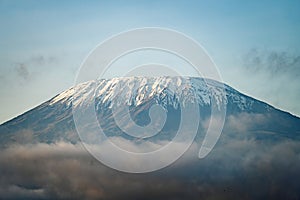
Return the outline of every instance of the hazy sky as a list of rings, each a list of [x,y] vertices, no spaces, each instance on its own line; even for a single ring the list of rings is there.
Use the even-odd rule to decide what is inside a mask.
[[[99,43],[114,34],[134,28],[147,27],[164,27],[174,29],[184,33],[198,41],[208,52],[218,66],[224,81],[231,86],[246,94],[267,102],[274,106],[300,116],[300,108],[298,102],[300,98],[300,38],[300,1],[186,1],[91,1],[87,2],[71,1],[0,1],[0,122],[3,122],[36,106],[73,85],[76,72],[84,58]]]

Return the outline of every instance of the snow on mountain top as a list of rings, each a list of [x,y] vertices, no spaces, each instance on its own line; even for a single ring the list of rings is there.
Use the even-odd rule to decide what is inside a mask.
[[[82,104],[83,100],[88,101],[92,101],[94,96],[98,105],[105,105],[109,106],[123,104],[137,106],[149,100],[153,100],[163,106],[171,105],[177,108],[179,103],[196,102],[202,105],[210,105],[213,98],[217,105],[226,104],[227,102],[227,98],[230,98],[237,102],[239,107],[243,109],[252,105],[253,100],[252,99],[241,94],[229,86],[213,80],[193,77],[120,77],[122,78],[103,79],[82,83],[71,88],[63,92],[55,97],[50,101],[50,105],[60,102],[69,105],[77,106]]]

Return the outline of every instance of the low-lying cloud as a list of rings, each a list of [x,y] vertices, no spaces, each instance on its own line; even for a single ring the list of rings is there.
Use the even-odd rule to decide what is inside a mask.
[[[201,160],[197,158],[198,145],[193,145],[185,155],[169,167],[158,171],[146,174],[132,174],[120,172],[106,167],[91,156],[87,152],[80,144],[75,145],[63,142],[52,144],[37,144],[12,146],[2,150],[0,154],[0,199],[300,199],[300,142],[287,140],[270,144],[254,140],[246,140],[226,139],[211,152],[208,157]]]

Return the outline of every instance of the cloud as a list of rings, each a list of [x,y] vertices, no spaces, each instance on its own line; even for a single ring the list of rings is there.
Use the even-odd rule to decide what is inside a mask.
[[[198,145],[194,145],[183,157],[167,168],[147,174],[132,174],[120,172],[106,167],[90,156],[80,144],[74,145],[69,143],[61,142],[54,144],[36,144],[12,146],[1,151],[0,156],[0,199],[7,199],[138,199],[300,199],[300,193],[300,142],[286,140],[270,144],[261,141],[249,140],[226,139],[226,141],[218,145],[209,156],[201,160],[197,158]]]
[[[247,131],[252,130],[260,126],[270,123],[270,117],[266,114],[264,114],[250,113],[243,112],[236,115],[228,115],[226,119],[226,124],[225,129],[229,132],[233,132],[244,133]]]
[[[24,80],[29,80],[37,72],[40,67],[49,65],[53,64],[58,63],[58,58],[53,56],[35,55],[28,59],[20,62],[15,63],[15,72],[19,78],[21,78]]]
[[[29,71],[27,66],[23,63],[18,63],[20,64],[17,64],[15,68],[17,75],[25,80],[27,80],[29,77]]]
[[[265,51],[258,49],[255,48],[251,50],[244,56],[244,66],[249,70],[253,72],[266,72],[273,76],[283,75],[287,75],[287,74],[294,77],[299,77],[300,73],[300,55],[295,55],[286,51]]]
[[[57,63],[59,59],[57,58],[59,57],[52,56],[36,55],[34,56],[33,56],[26,62],[38,65],[44,65],[48,64]]]

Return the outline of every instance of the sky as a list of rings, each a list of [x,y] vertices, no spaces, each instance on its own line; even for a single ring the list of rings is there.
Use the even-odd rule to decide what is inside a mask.
[[[127,30],[145,27],[159,27],[173,29],[190,36],[203,46],[217,65],[224,82],[243,93],[268,103],[278,108],[300,117],[300,108],[298,102],[300,98],[300,39],[300,1],[294,1],[194,1],[94,1],[18,1],[0,0],[0,123],[4,122],[25,112],[67,89],[73,85],[78,68],[89,53],[100,43],[111,36]]]

